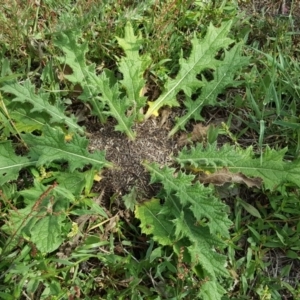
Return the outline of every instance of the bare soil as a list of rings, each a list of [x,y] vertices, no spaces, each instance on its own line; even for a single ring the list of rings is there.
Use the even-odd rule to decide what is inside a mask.
[[[159,119],[150,119],[145,122],[140,124],[136,124],[134,130],[137,134],[135,141],[130,141],[125,134],[115,131],[116,122],[112,119],[104,125],[100,124],[88,124],[91,131],[90,146],[90,151],[99,150],[106,150],[106,159],[113,163],[115,167],[111,169],[107,169],[101,174],[103,178],[95,187],[98,190],[104,191],[105,198],[115,196],[120,197],[128,193],[134,186],[138,189],[140,197],[148,199],[155,195],[158,191],[155,185],[149,185],[150,177],[142,165],[142,161],[155,162],[161,165],[168,165],[172,164],[172,155],[177,153],[177,143],[173,140],[168,138],[168,129],[159,125]]]

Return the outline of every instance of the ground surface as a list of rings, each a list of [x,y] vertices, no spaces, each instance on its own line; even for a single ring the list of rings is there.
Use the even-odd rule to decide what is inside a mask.
[[[155,195],[158,190],[153,190],[153,186],[149,185],[149,174],[145,170],[141,163],[145,160],[149,162],[155,162],[161,165],[169,165],[172,161],[172,156],[177,150],[177,144],[171,139],[167,139],[168,131],[165,127],[160,126],[159,119],[150,119],[145,122],[136,125],[134,129],[137,134],[135,141],[129,141],[125,135],[115,131],[115,121],[110,121],[104,125],[98,124],[90,125],[91,132],[90,145],[90,151],[97,149],[106,151],[106,158],[116,166],[114,168],[106,170],[102,173],[103,178],[95,188],[103,190],[106,197],[112,197],[113,195],[122,196],[128,193],[134,186],[138,188],[140,195],[148,199]]]
[[[94,190],[100,193],[101,199],[95,199],[97,204],[104,204],[106,210],[111,212],[111,199],[121,200],[124,195],[129,193],[133,187],[137,188],[138,201],[149,199],[157,194],[161,186],[150,184],[150,176],[145,170],[141,163],[147,161],[169,166],[173,164],[172,158],[181,148],[194,142],[204,140],[208,125],[219,125],[232,117],[230,132],[234,134],[242,131],[245,127],[242,121],[246,119],[247,111],[233,108],[212,108],[208,107],[202,112],[206,122],[200,123],[190,122],[187,126],[187,132],[179,133],[172,138],[168,138],[168,133],[172,127],[174,119],[181,114],[182,110],[178,109],[170,111],[164,109],[159,118],[151,118],[145,122],[137,125],[133,128],[137,135],[135,141],[129,141],[125,135],[114,130],[115,121],[109,120],[105,125],[87,120],[82,123],[87,128],[90,142],[89,149],[92,153],[96,149],[106,151],[106,159],[114,164],[114,168],[106,169],[101,175],[102,179],[94,185]],[[239,1],[240,9],[251,28],[261,20],[263,24],[261,29],[255,29],[251,34],[248,41],[258,40],[263,46],[267,41],[273,32],[277,31],[277,22],[289,20],[290,15],[295,21],[288,25],[285,33],[299,32],[293,35],[294,53],[295,57],[299,57],[300,33],[300,1],[285,0],[255,1]],[[263,270],[270,279],[278,277],[280,285],[281,272],[285,267],[292,266],[289,275],[283,280],[295,288],[300,279],[300,266],[298,260],[287,259],[285,251],[274,249],[267,250],[263,260],[269,263],[268,267]],[[229,194],[220,198],[229,205],[233,213],[236,203],[236,196],[255,206],[257,202],[266,208],[269,204],[269,199],[262,193],[252,193],[247,188],[235,189],[235,194]],[[107,239],[117,222],[116,218],[123,217],[126,222],[132,221],[132,215],[128,214],[124,217],[125,211],[122,201],[114,202],[114,214],[117,209],[123,212],[115,215],[109,214],[112,221],[104,225],[103,240]],[[240,146],[247,147],[251,145],[257,147],[258,134],[250,130],[238,139]],[[241,258],[245,257],[249,246],[246,236],[239,245],[241,249],[236,253]],[[65,243],[60,249],[60,258],[71,256],[72,246],[67,251]],[[90,260],[90,268],[86,269],[80,264],[80,270],[87,273],[95,269],[99,269],[99,265]],[[232,139],[222,134],[217,142],[221,145],[226,142],[233,143]],[[232,89],[232,98],[238,93],[244,98],[245,91]],[[80,227],[85,225],[91,215],[81,220],[76,220]],[[266,138],[265,142],[272,146],[274,140],[272,136]],[[121,242],[116,247],[120,245],[120,253],[126,256],[128,252],[123,252]],[[117,285],[123,282],[116,275]],[[147,285],[151,287],[152,283],[149,276]],[[75,240],[73,247],[77,246],[79,240]],[[244,210],[242,218],[249,214]],[[92,231],[98,233],[98,227]],[[103,278],[109,277],[109,271]],[[156,97],[149,97],[151,101]],[[104,264],[100,266],[105,270]],[[252,284],[255,284],[255,277]]]

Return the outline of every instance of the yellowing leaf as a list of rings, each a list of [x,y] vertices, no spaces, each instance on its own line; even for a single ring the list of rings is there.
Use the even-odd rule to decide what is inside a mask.
[[[140,91],[139,94],[140,97],[142,97],[146,94],[148,89],[147,86],[143,86]]]
[[[148,111],[151,111],[151,114],[156,117],[160,114],[158,112],[159,108],[155,108],[155,102],[151,101],[148,101],[148,107],[149,105]]]
[[[99,182],[102,178],[103,177],[98,174],[95,174],[94,177],[94,181],[95,181]]]
[[[67,142],[71,141],[73,137],[73,133],[71,133],[66,135],[65,136],[65,141]]]
[[[73,237],[77,235],[79,230],[78,228],[78,224],[76,222],[72,222],[72,227],[70,232],[69,232],[67,236],[69,237]]]

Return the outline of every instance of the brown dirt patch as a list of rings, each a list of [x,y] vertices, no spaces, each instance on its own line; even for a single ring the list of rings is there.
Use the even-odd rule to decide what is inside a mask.
[[[137,188],[140,199],[149,199],[157,193],[157,186],[149,184],[150,178],[148,173],[141,164],[145,160],[149,162],[155,162],[161,165],[168,165],[172,164],[172,155],[177,153],[177,144],[172,140],[167,137],[169,129],[161,127],[157,119],[150,119],[143,123],[135,125],[134,130],[137,134],[135,141],[130,141],[125,134],[115,131],[116,122],[113,119],[104,125],[98,124],[92,129],[90,124],[89,126],[91,134],[89,151],[100,150],[105,150],[107,159],[116,166],[111,169],[107,169],[102,173],[103,179],[95,186],[96,190],[104,191],[105,198],[114,196],[121,197],[129,192],[134,185]]]

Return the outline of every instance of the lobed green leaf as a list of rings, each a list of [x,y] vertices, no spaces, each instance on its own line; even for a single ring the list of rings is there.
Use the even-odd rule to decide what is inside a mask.
[[[66,216],[62,214],[58,215],[51,215],[51,214],[43,217],[37,221],[30,231],[31,235],[31,241],[36,245],[37,249],[43,253],[49,253],[55,250],[63,243],[64,239],[62,232],[63,222]]]
[[[196,100],[192,100],[189,96],[184,102],[186,109],[185,115],[177,119],[174,127],[169,133],[169,137],[176,133],[180,129],[184,129],[187,122],[191,119],[193,119],[197,121],[202,120],[201,113],[202,108],[206,105],[211,105],[213,106],[218,105],[217,100],[217,96],[221,93],[228,87],[236,87],[239,83],[235,80],[236,72],[248,63],[249,59],[241,56],[242,44],[237,44],[228,51],[225,50],[225,55],[224,60],[220,61],[219,65],[213,73],[212,71],[213,79],[208,82],[202,77],[203,86],[200,95]]]
[[[135,211],[135,216],[141,220],[141,228],[143,233],[148,234],[152,234],[154,240],[158,242],[162,245],[171,245],[173,240],[172,238],[174,230],[174,225],[170,221],[166,219],[165,215],[161,214],[160,212],[162,208],[159,199],[154,199],[154,198],[150,200],[136,206]]]
[[[184,208],[187,207],[192,211],[197,221],[199,221],[204,218],[208,219],[206,224],[209,228],[212,234],[216,234],[218,233],[225,237],[229,237],[229,233],[228,229],[231,224],[226,213],[225,214],[226,206],[221,201],[214,196],[212,190],[198,183],[194,184],[192,182],[195,176],[191,175],[187,175],[181,172],[175,174],[175,170],[167,167],[159,168],[158,164],[152,163],[153,164],[144,163],[145,168],[150,172],[152,182],[161,182],[168,194],[174,193],[177,197]]]
[[[267,146],[262,156],[258,158],[254,153],[252,147],[250,147],[244,150],[228,145],[224,145],[220,148],[217,148],[217,144],[209,145],[205,148],[200,143],[190,149],[183,149],[175,160],[183,166],[190,165],[197,168],[201,171],[205,170],[210,172],[214,172],[225,167],[231,172],[236,173],[240,172],[248,176],[259,177],[263,180],[264,185],[266,189],[273,190],[280,185],[289,182],[291,182],[300,187],[300,160],[292,161],[285,161],[284,158],[287,149],[276,150],[271,149]]]
[[[100,151],[96,151],[93,153],[89,153],[87,149],[88,141],[87,139],[76,134],[74,134],[72,140],[68,142],[65,141],[64,133],[59,129],[54,129],[47,125],[44,128],[42,137],[27,133],[22,135],[22,137],[30,149],[29,155],[30,155],[37,160],[37,165],[47,165],[54,161],[67,161],[69,165],[69,169],[71,172],[78,168],[82,168],[87,165],[91,165],[100,169],[104,167],[112,167],[112,164],[105,160],[105,153]]]
[[[112,72],[104,68],[99,77],[96,73],[94,65],[87,66],[85,56],[88,50],[87,44],[84,42],[80,44],[76,41],[81,37],[78,33],[74,33],[60,34],[55,42],[56,46],[60,47],[66,56],[58,59],[63,63],[69,66],[73,70],[72,74],[63,75],[72,83],[78,83],[83,87],[83,92],[78,98],[84,101],[92,104],[93,108],[92,113],[98,116],[101,122],[106,122],[106,116],[112,116],[117,120],[118,124],[115,128],[119,131],[125,133],[131,140],[135,140],[135,134],[131,129],[136,120],[141,120],[142,116],[139,110],[146,105],[146,97],[143,96],[143,92],[146,82],[143,76],[151,61],[149,55],[140,55],[139,51],[142,40],[140,36],[135,36],[131,24],[127,22],[124,38],[117,37],[118,42],[125,52],[125,57],[121,57],[118,62],[119,71],[123,74],[123,79],[118,82]],[[126,93],[124,95],[124,88]]]
[[[67,125],[68,127],[81,133],[85,133],[84,132],[83,128],[77,124],[75,118],[67,117],[65,111],[65,109],[63,105],[59,103],[55,103],[54,105],[50,104],[49,99],[49,93],[44,93],[40,91],[37,95],[35,92],[35,86],[31,84],[30,80],[26,80],[22,86],[20,83],[7,83],[1,88],[4,92],[9,93],[15,96],[13,100],[14,102],[29,103],[32,105],[32,108],[28,108],[30,113],[34,113],[39,112],[47,113],[50,117],[49,123],[62,123]]]
[[[136,206],[135,215],[141,222],[140,226],[144,234],[153,234],[153,239],[163,245],[173,245],[175,248],[178,243],[183,244],[187,248],[190,255],[192,264],[201,266],[207,275],[211,278],[217,278],[217,276],[229,276],[226,267],[226,257],[216,251],[216,248],[220,249],[225,247],[224,242],[217,236],[211,233],[209,228],[202,224],[198,223],[193,210],[189,207],[185,207],[180,203],[180,199],[176,196],[172,195],[168,195],[163,198],[163,204],[161,204],[159,199],[152,199]]]
[[[23,168],[27,167],[36,163],[35,161],[29,159],[28,157],[16,155],[14,150],[10,141],[8,141],[0,143],[0,186],[7,182],[11,180],[15,180],[17,179],[19,175],[19,171]]]
[[[180,69],[175,79],[169,79],[165,85],[164,91],[158,99],[153,102],[149,102],[149,108],[145,116],[146,119],[153,115],[157,115],[159,109],[163,106],[179,106],[176,96],[180,90],[183,90],[188,97],[191,97],[193,92],[197,89],[203,86],[203,82],[197,79],[197,75],[207,69],[214,70],[223,63],[221,61],[216,59],[215,57],[218,51],[227,47],[234,42],[231,38],[226,37],[229,32],[232,22],[228,21],[223,23],[218,29],[211,24],[209,25],[208,30],[204,38],[200,40],[194,37],[192,41],[192,51],[188,59],[184,59],[182,55],[179,61]]]
[[[58,60],[63,64],[67,64],[72,69],[73,73],[64,76],[71,82],[76,83],[82,83],[86,81],[87,74],[86,73],[87,66],[85,62],[85,56],[88,51],[88,45],[86,41],[82,41],[80,44],[77,42],[80,36],[79,32],[75,30],[71,30],[66,33],[61,32],[61,33],[57,35],[55,41],[54,39],[54,44],[60,48],[64,52],[65,56],[63,57],[58,57]]]
[[[60,33],[55,39],[54,44],[58,47],[64,52],[65,56],[59,57],[58,56],[58,60],[63,64],[63,71],[67,66],[71,68],[72,74],[64,74],[64,78],[73,83],[74,84],[78,84],[83,88],[83,92],[78,98],[83,101],[91,104],[93,109],[92,108],[91,113],[99,118],[101,122],[105,122],[107,118],[103,115],[104,105],[99,98],[100,91],[98,85],[98,76],[96,75],[95,64],[87,65],[85,56],[88,51],[88,46],[86,42],[79,43],[77,42],[81,37],[79,32],[74,31],[69,31],[66,33]]]
[[[145,106],[146,102],[146,97],[143,96],[143,90],[146,84],[146,80],[144,78],[144,74],[151,62],[150,56],[146,54],[141,56],[139,53],[141,44],[142,46],[143,39],[140,35],[135,37],[132,25],[128,22],[125,27],[125,34],[124,38],[117,37],[117,41],[124,51],[126,56],[121,58],[118,63],[119,71],[123,74],[123,78],[120,82],[126,90],[128,100],[133,107],[134,113],[137,119],[139,119],[139,110]]]
[[[98,83],[102,94],[100,98],[104,104],[105,103],[109,109],[106,111],[104,111],[104,114],[114,117],[119,124],[115,126],[115,130],[126,133],[130,140],[135,140],[135,134],[131,128],[134,124],[134,120],[135,116],[131,115],[127,116],[126,113],[129,106],[125,98],[121,97],[119,90],[118,82],[111,86],[111,75],[108,71],[102,73],[99,77]]]

